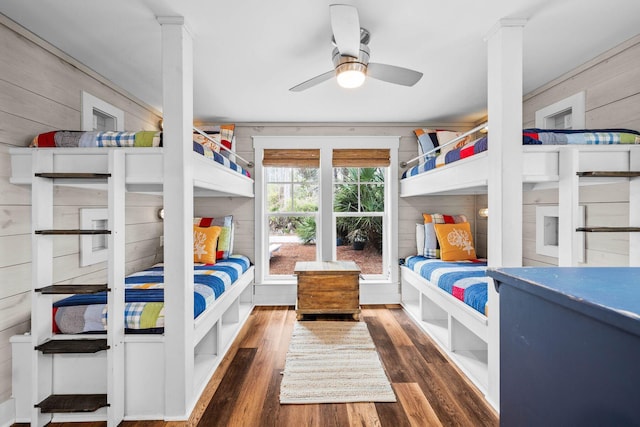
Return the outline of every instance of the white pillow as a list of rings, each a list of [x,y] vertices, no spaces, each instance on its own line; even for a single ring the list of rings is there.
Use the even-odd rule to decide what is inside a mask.
[[[424,256],[425,238],[425,230],[424,223],[416,223],[416,246],[417,252],[416,250],[417,255],[422,256]]]

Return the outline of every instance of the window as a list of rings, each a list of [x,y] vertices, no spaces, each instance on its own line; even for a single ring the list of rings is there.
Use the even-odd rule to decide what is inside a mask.
[[[550,129],[581,129],[585,128],[585,92],[581,92],[536,111],[535,117],[535,125],[537,128]]]
[[[82,114],[81,117],[81,130],[86,131],[124,131],[124,112],[110,104],[82,90],[81,97]]]
[[[397,155],[398,137],[255,137],[256,158],[263,160],[256,165],[256,260],[256,282],[295,282],[293,273],[296,261],[360,260],[364,280],[386,282],[397,280],[397,264],[390,261],[396,254],[397,225],[394,220],[397,208],[392,201],[398,191],[389,179],[397,169],[389,159]],[[352,145],[371,148],[348,148]],[[292,252],[291,245],[299,245]]]
[[[267,192],[266,202],[267,206],[267,219],[269,234],[269,276],[286,275],[292,275],[296,261],[313,261],[317,259],[316,238],[316,226],[319,201],[318,176],[318,168],[275,167],[270,166],[265,168]],[[290,250],[295,252],[296,256],[280,256]]]

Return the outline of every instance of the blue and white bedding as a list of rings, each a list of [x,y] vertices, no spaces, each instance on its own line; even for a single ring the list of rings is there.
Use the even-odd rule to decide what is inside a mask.
[[[477,311],[486,316],[488,312],[488,293],[487,288],[490,278],[486,276],[487,262],[477,261],[464,261],[454,262],[416,256],[410,256],[405,261],[405,266],[421,276],[437,287],[452,295]]]
[[[44,148],[61,147],[102,147],[106,148],[115,147],[135,147],[139,148],[150,147],[159,147],[163,146],[163,133],[160,131],[140,131],[136,132],[120,131],[107,131],[103,132],[93,131],[66,131],[60,130],[39,134],[33,139],[30,145],[32,147]],[[250,173],[246,170],[225,156],[193,140],[193,151],[198,153],[212,160],[245,176],[250,177]]]
[[[130,333],[162,333],[164,329],[164,265],[160,263],[148,269],[130,275],[125,278],[125,332]],[[53,304],[54,332],[71,334],[104,332],[107,328],[107,296],[106,292],[91,294],[81,294],[70,296]],[[214,265],[194,263],[194,319],[206,310],[218,298],[237,281],[240,276],[250,268],[250,260],[242,255],[230,255],[228,259],[220,260]]]
[[[599,145],[622,144],[640,144],[640,132],[634,130],[624,129],[565,130],[528,128],[523,130],[523,145]],[[430,157],[426,157],[423,162],[403,172],[402,178],[411,177],[474,155],[488,150],[488,138],[485,136],[465,145],[440,154],[435,154]]]

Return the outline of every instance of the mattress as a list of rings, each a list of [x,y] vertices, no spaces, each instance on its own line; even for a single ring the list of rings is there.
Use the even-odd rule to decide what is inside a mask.
[[[160,263],[145,270],[128,275],[125,279],[125,333],[162,333],[164,329],[164,265]],[[104,333],[107,328],[107,296],[106,292],[91,294],[77,294],[53,303],[54,333],[74,334],[87,333]],[[250,268],[250,260],[242,255],[231,254],[228,259],[220,260],[214,265],[194,263],[194,319],[205,311]]]
[[[488,284],[490,280],[486,275],[487,264],[483,261],[465,261],[453,262],[427,258],[420,256],[410,256],[405,261],[405,266],[421,276],[433,285],[441,289],[482,314],[486,316],[488,312]]]
[[[523,130],[523,145],[600,145],[623,144],[640,144],[640,132],[627,129],[594,129],[588,130],[546,129],[531,128]],[[480,153],[488,149],[488,137],[485,136],[463,146],[432,157],[426,157],[423,162],[403,172],[402,178],[414,176]]]
[[[39,134],[32,140],[31,147],[45,148],[60,147],[89,148],[102,147],[106,148],[121,147],[134,147],[138,148],[153,147],[161,147],[163,143],[163,133],[159,131],[140,131],[136,132],[118,131],[107,131],[103,132],[91,131],[65,131],[61,130]],[[250,178],[250,173],[227,157],[193,140],[193,151],[199,153],[205,157]]]

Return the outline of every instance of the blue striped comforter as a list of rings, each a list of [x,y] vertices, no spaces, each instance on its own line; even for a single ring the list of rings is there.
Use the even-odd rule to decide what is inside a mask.
[[[471,307],[482,314],[488,315],[487,304],[488,296],[487,285],[490,279],[486,275],[487,262],[475,262],[467,261],[455,262],[443,261],[439,259],[431,259],[420,256],[411,256],[405,260],[405,266],[438,287]]]
[[[125,278],[125,326],[127,332],[162,333],[164,328],[164,266],[160,263],[148,269],[130,275]],[[107,324],[107,296],[106,292],[91,294],[79,294],[68,297],[53,304],[54,316],[54,332],[72,334],[94,332],[105,332]],[[220,260],[214,265],[194,264],[194,318],[196,318],[218,299],[250,266],[250,260],[242,255],[231,255],[227,260]]]

